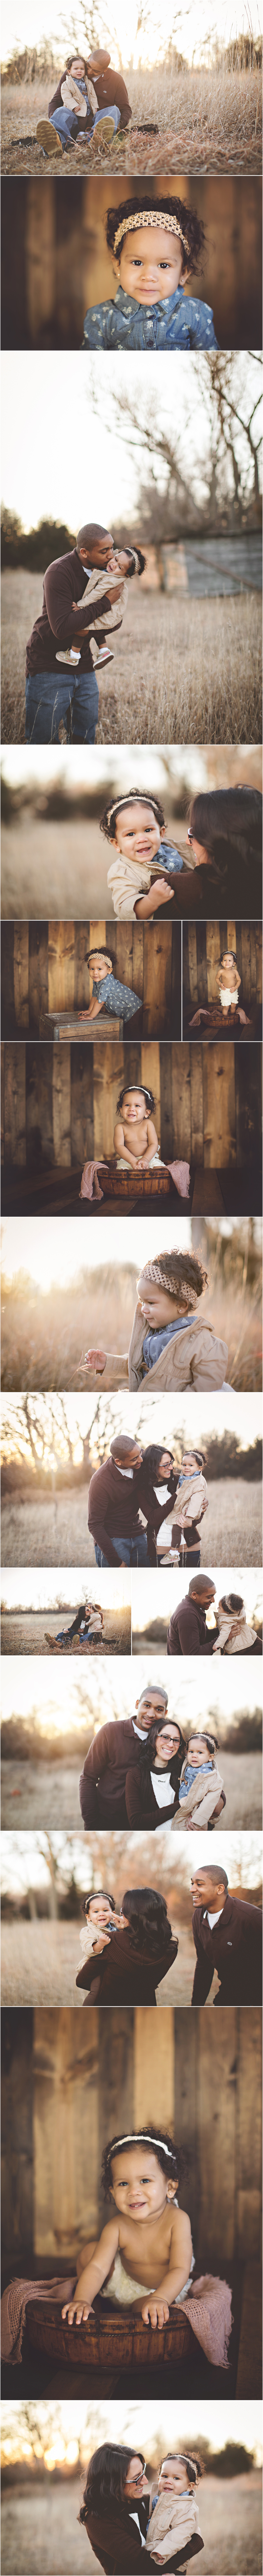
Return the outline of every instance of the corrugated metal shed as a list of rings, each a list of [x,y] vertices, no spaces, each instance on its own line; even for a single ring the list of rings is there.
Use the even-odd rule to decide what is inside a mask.
[[[260,532],[241,532],[237,535],[215,536],[185,540],[183,550],[186,568],[188,592],[195,596],[237,594],[247,590],[262,591],[262,536]]]

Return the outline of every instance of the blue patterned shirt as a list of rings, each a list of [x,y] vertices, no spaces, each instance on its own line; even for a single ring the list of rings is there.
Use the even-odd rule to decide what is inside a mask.
[[[163,869],[169,868],[169,872],[181,872],[183,868],[183,860],[177,848],[162,839],[159,852],[156,853],[154,860],[154,867],[160,866],[161,874]],[[151,864],[149,859],[149,865]]]
[[[111,1011],[117,1016],[122,1016],[126,1019],[132,1017],[140,1007],[140,1000],[136,993],[129,988],[122,985],[120,981],[114,977],[113,973],[106,973],[104,979],[98,983],[93,982],[92,993],[97,999],[107,1006],[107,1010]]]
[[[143,1357],[148,1369],[151,1370],[164,1348],[177,1333],[190,1327],[193,1320],[192,1314],[185,1318],[181,1317],[165,1327],[149,1331],[146,1336],[143,1345]]]
[[[197,298],[185,296],[184,288],[181,284],[172,295],[163,297],[148,308],[140,305],[119,286],[115,297],[88,309],[84,322],[84,347],[127,348],[138,349],[180,347],[187,349],[194,347],[218,347],[214,331],[212,308]]]
[[[179,1788],[179,1803],[181,1803],[186,1795],[189,1788],[191,1788],[192,1784],[201,1773],[205,1773],[212,1770],[212,1761],[199,1765],[194,1766],[187,1763],[184,1775],[184,1779]]]

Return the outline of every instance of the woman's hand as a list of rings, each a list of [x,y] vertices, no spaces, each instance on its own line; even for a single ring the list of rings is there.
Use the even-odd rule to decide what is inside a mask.
[[[84,2322],[88,2321],[89,2315],[94,2315],[94,2310],[91,2304],[86,2301],[85,2304],[74,2301],[68,2306],[67,2304],[62,2310],[62,2320],[67,2320],[70,2327],[75,2321],[77,2326]]]
[[[96,1349],[91,1349],[86,1351],[84,1355],[84,1362],[81,1364],[91,1371],[96,1374],[103,1374],[106,1365],[107,1357],[107,1352],[99,1347]]]
[[[142,2310],[142,2319],[147,2324],[149,2323],[153,2329],[162,2330],[164,2326],[169,2320],[169,2306],[167,2301],[157,2294],[149,2296],[149,2301],[144,2303]]]

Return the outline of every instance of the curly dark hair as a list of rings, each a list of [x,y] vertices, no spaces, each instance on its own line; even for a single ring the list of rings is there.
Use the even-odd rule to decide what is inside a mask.
[[[182,2461],[187,2470],[189,2480],[189,2484],[196,2486],[205,2473],[205,2466],[200,2454],[196,2451],[193,2456],[185,2453],[180,2454],[177,2449],[174,2454],[166,2454],[161,2462],[161,2468],[174,2457]]]
[[[170,2133],[155,2128],[154,2122],[151,2126],[143,2126],[138,2133],[132,2131],[122,2138],[117,2136],[110,2140],[105,2147],[102,2159],[102,2180],[103,2192],[105,2199],[109,2196],[109,2191],[112,2186],[112,2165],[116,2154],[123,2148],[138,2144],[153,2146],[160,2169],[167,2179],[175,2181],[178,2185],[185,2168],[185,2158],[183,2152],[178,2150]]]
[[[208,1746],[210,1753],[213,1753],[218,1747],[219,1739],[217,1739],[214,1733],[208,1732],[204,1727],[200,1726],[200,1729],[193,1729],[189,1730],[189,1735],[187,1741],[187,1751],[189,1747],[189,1742],[202,1741]]]
[[[125,1890],[122,1901],[122,1912],[129,1922],[133,1948],[143,1955],[145,1949],[153,1957],[163,1949],[169,1951],[172,1939],[172,1931],[167,1912],[167,1905],[164,1897],[153,1888],[143,1887],[134,1888]]]
[[[96,2515],[103,2511],[106,2519],[109,2506],[112,2500],[123,2502],[127,2471],[134,2453],[133,2448],[114,2444],[104,2444],[91,2456],[88,2467],[83,2499],[78,2518],[80,2523],[85,2523],[87,2512]],[[143,2454],[138,2454],[144,2472],[146,2464]]]
[[[136,542],[136,549],[129,548],[124,541],[120,546],[117,545],[115,549],[116,552],[122,551],[131,558],[128,564],[125,579],[131,578],[135,575],[137,568],[133,559],[135,550],[138,558],[138,576],[140,578],[145,568],[146,558],[141,549]]]
[[[127,807],[137,802],[146,805],[153,814],[161,831],[164,827],[165,823],[164,811],[159,799],[138,789],[134,788],[128,791],[126,795],[114,802],[110,813],[111,799],[103,812],[100,822],[100,828],[109,841],[114,841],[116,820],[117,814],[125,811]]]
[[[90,1906],[94,1899],[101,1896],[107,1901],[113,1914],[115,1914],[115,1899],[106,1888],[96,1889],[91,1890],[83,1900],[81,1910],[86,1920],[90,1910]]]
[[[239,1612],[244,1606],[244,1601],[242,1596],[238,1596],[236,1593],[232,1592],[227,1596],[222,1596],[222,1608],[227,1611],[230,1609],[233,1614]]]
[[[125,1084],[120,1092],[116,1107],[116,1114],[122,1109],[123,1101],[128,1091],[138,1090],[145,1099],[147,1113],[150,1114],[155,1107],[155,1101],[153,1093],[144,1086],[133,1081],[135,1083]]]
[[[97,948],[88,952],[85,952],[85,962],[91,965],[94,962],[95,958],[105,958],[106,962],[110,962],[113,968],[113,959],[109,948],[97,946]]]
[[[187,249],[181,241],[182,261],[182,274],[188,271],[189,261],[192,273],[196,273],[205,245],[206,239],[204,225],[193,208],[186,205],[182,199],[165,193],[156,195],[152,191],[151,195],[142,189],[141,193],[125,199],[117,208],[109,207],[105,215],[106,237],[108,247],[116,260],[127,236],[123,235],[122,242],[115,253],[115,237],[120,223],[136,214],[155,211],[165,213],[174,218],[186,236]]]
[[[237,955],[234,949],[231,948],[230,952],[226,947],[225,951],[220,953],[220,963],[222,966],[224,958],[228,957],[233,959],[236,964],[237,962]]]
[[[163,1723],[160,1719],[155,1721],[144,1742],[138,1738],[138,1760],[143,1773],[143,1778],[147,1789],[147,1779],[150,1783],[152,1769],[154,1765],[154,1759],[157,1739]],[[187,1747],[186,1740],[182,1732],[178,1718],[171,1719],[171,1725],[175,1723],[179,1734],[179,1745],[173,1755],[171,1761],[167,1756],[167,1768],[169,1772],[172,1788],[177,1789],[180,1778],[182,1765],[186,1755]]]

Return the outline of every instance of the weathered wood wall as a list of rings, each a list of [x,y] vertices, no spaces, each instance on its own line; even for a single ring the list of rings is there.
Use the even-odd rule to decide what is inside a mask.
[[[238,972],[241,978],[239,997],[242,1006],[246,1011],[253,1010],[262,1003],[262,923],[217,921],[183,925],[183,1010],[185,1017],[201,1005],[210,1005],[219,998],[219,989],[215,979],[222,951],[233,947],[236,952]]]
[[[2,927],[1,963],[2,1034],[8,1038],[27,1031],[38,1035],[40,1015],[55,1010],[77,1010],[87,1007],[91,993],[89,974],[84,954],[90,947],[109,945],[115,976],[137,993],[145,1017],[145,1033],[150,1037],[154,1035],[181,1038],[181,923],[156,922],[146,927],[138,922],[79,921],[7,921]]]
[[[145,1084],[153,1090],[155,1102],[154,1118],[163,1161],[177,1154],[204,1168],[243,1166],[261,1151],[260,1045],[241,1047],[223,1039],[210,1046],[199,1044],[167,1045],[146,1041],[121,1044],[108,1041],[86,1049],[85,1044],[10,1042],[3,1047],[3,1157],[6,1164],[41,1169],[57,1164],[77,1170],[87,1158],[112,1155],[117,1099],[124,1081]]]
[[[3,2015],[2,2045],[5,2057],[3,2085],[3,2181],[2,2204],[4,2242],[17,2259],[24,2243],[56,2269],[57,2257],[67,2258],[106,2217],[100,2182],[102,2149],[115,2132],[155,2122],[160,2101],[163,2128],[172,2127],[177,2143],[189,2154],[189,2173],[180,2190],[181,2203],[190,2209],[195,2254],[202,2265],[237,2256],[257,2259],[260,2249],[261,2180],[261,2012],[229,2008],[217,2016],[166,2009],[155,2029],[152,2011],[124,2011],[96,2013],[84,2020],[72,2010]]]

